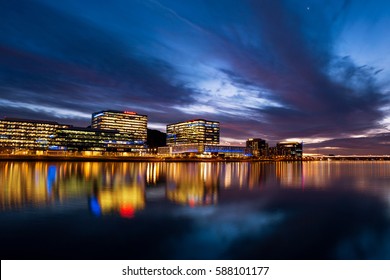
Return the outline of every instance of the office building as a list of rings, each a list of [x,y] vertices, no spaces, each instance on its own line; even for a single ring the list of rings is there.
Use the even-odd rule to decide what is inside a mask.
[[[86,128],[79,128],[74,127],[70,128],[57,129],[55,136],[50,143],[49,149],[52,150],[81,151],[109,151],[114,152],[118,151],[135,152],[137,151],[133,144],[122,134],[115,130],[105,130]]]
[[[225,146],[205,144],[188,144],[186,145],[174,145],[162,147],[158,147],[158,154],[163,155],[169,156],[182,155],[193,155],[207,157],[217,156],[224,157],[242,157],[251,156],[250,150],[245,147],[237,146]]]
[[[167,144],[168,146],[188,144],[208,144],[217,145],[219,144],[220,132],[219,122],[215,121],[210,121],[202,119],[191,120],[167,125]]]
[[[269,148],[267,143],[265,140],[258,138],[251,138],[246,141],[246,147],[250,150],[252,155],[258,157],[264,156],[268,156],[268,148]]]
[[[134,145],[139,147],[143,147],[146,145],[147,137],[147,116],[138,114],[134,112],[126,111],[119,111],[108,110],[97,112],[92,114],[92,128],[96,129],[107,130],[116,130],[126,137],[128,142],[129,141]]]
[[[70,125],[59,124],[56,122],[34,120],[16,119],[10,119],[6,118],[0,120],[0,150],[7,152],[16,152],[19,150],[45,150],[49,148],[49,143],[54,136],[57,129],[68,128]]]
[[[301,142],[278,142],[276,146],[276,150],[277,156],[280,156],[290,158],[302,158],[303,148],[303,143]]]

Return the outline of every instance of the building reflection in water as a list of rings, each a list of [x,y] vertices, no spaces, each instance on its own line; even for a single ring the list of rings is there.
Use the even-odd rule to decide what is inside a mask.
[[[275,172],[278,182],[279,185],[283,188],[303,188],[305,187],[305,183],[302,162],[292,162],[288,164],[285,163],[287,162],[276,162],[275,165]]]
[[[102,215],[110,213],[118,213],[126,217],[132,217],[136,211],[142,210],[146,205],[145,193],[152,193],[154,198],[167,199],[173,202],[193,206],[215,204],[218,200],[218,190],[233,189],[244,189],[249,190],[266,188],[274,184],[275,178],[275,168],[274,164],[254,163],[139,163],[126,162],[120,163],[110,162],[106,163],[98,162],[64,162],[58,163],[36,162],[1,162],[0,167],[0,180],[1,184],[0,197],[1,209],[46,205],[64,203],[70,200],[88,197],[88,207],[94,215]]]
[[[167,170],[166,197],[171,201],[181,204],[189,205],[190,207],[214,204],[217,202],[218,190],[218,176],[214,176],[219,173],[219,166],[211,163],[205,163],[175,163],[168,165]]]
[[[69,204],[70,201],[88,197],[90,210],[95,214],[117,213],[124,217],[131,217],[138,211],[145,207],[145,181],[146,163],[109,163],[73,162],[57,163],[35,162],[0,162],[0,210],[30,207],[37,207],[58,204]]]
[[[158,162],[150,162],[146,164],[146,182],[148,186],[160,184],[159,183],[164,180],[166,172],[166,163]]]
[[[130,163],[126,162],[122,163],[99,163],[95,162],[91,163],[82,163],[81,177],[81,183],[88,182],[89,186],[88,191],[88,196],[89,208],[92,213],[97,216],[111,214],[118,214],[122,217],[126,218],[130,218],[134,217],[135,213],[145,208],[145,181],[146,163]]]
[[[362,190],[370,186],[383,186],[383,180],[387,180],[390,176],[390,169],[388,164],[379,162],[368,162],[362,163],[348,162],[320,162],[222,163],[211,162],[195,163],[167,163],[163,162],[151,163],[126,162],[120,163],[108,162],[0,162],[0,211],[30,207],[54,206],[61,205],[68,207],[76,205],[89,208],[94,215],[117,214],[129,219],[145,208],[148,201],[167,200],[182,205],[195,206],[208,205],[217,203],[222,192],[235,192],[238,196],[241,192],[250,191],[260,191],[284,188],[303,189],[313,188],[318,189],[330,188],[334,185],[349,185]]]
[[[49,169],[44,163],[32,163],[26,162],[20,163],[4,162],[0,162],[0,205],[1,209],[6,209],[21,208],[28,205],[44,205],[49,204],[55,195],[52,190],[54,186],[53,177],[53,168]],[[46,181],[49,177],[50,182]]]
[[[89,198],[89,206],[92,213],[98,216],[107,214],[112,213],[119,213],[121,217],[128,218],[133,218],[136,211],[142,210],[145,206],[145,200],[144,189],[137,185],[132,186],[116,186],[113,188],[100,188],[98,187],[94,188],[93,194]]]

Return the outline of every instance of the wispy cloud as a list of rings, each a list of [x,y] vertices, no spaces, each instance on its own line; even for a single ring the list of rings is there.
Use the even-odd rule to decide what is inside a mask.
[[[59,108],[52,107],[48,107],[41,105],[34,104],[22,102],[16,102],[0,99],[0,107],[9,108],[18,108],[24,110],[30,110],[34,112],[41,112],[45,114],[52,115],[57,118],[71,119],[74,118],[90,119],[91,118],[91,114],[89,114],[82,112],[75,111],[75,110]]]

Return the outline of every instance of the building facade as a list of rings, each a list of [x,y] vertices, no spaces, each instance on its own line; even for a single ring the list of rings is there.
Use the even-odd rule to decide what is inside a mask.
[[[116,152],[118,151],[135,152],[133,144],[124,136],[116,130],[105,130],[86,128],[79,128],[73,127],[71,128],[57,129],[55,136],[50,143],[49,149],[52,150],[77,151],[107,151]]]
[[[49,148],[50,142],[55,135],[56,130],[59,129],[68,128],[69,125],[60,124],[56,122],[32,120],[16,119],[6,119],[8,118],[0,120],[0,148],[2,151],[13,152],[20,150],[45,150]]]
[[[199,156],[199,155],[208,156],[213,156],[240,157],[244,157],[251,156],[250,150],[245,147],[237,146],[225,146],[205,144],[189,144],[185,145],[174,145],[162,147],[158,147],[158,154],[163,155],[170,156],[181,155],[179,154],[185,155],[189,155],[191,154]]]
[[[202,119],[196,119],[167,125],[167,146],[190,144],[206,144],[217,145],[219,144],[220,132],[219,122],[215,121],[211,121]]]
[[[145,146],[147,141],[147,116],[138,114],[134,112],[126,111],[121,111],[108,110],[97,112],[92,114],[92,122],[91,127],[95,129],[108,130],[116,130],[124,136],[135,146],[137,146],[140,148]]]
[[[303,152],[303,143],[301,142],[278,142],[276,146],[276,152],[277,156],[280,156],[290,158],[302,158]]]
[[[262,139],[258,138],[251,138],[246,141],[246,147],[251,151],[252,155],[257,157],[268,156],[269,154],[268,149],[269,151],[269,147],[266,141]]]

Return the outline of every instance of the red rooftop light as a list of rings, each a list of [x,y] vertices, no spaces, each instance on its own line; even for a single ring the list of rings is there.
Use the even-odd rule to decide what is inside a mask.
[[[136,113],[137,112],[128,111],[124,111],[125,114],[135,115]]]

